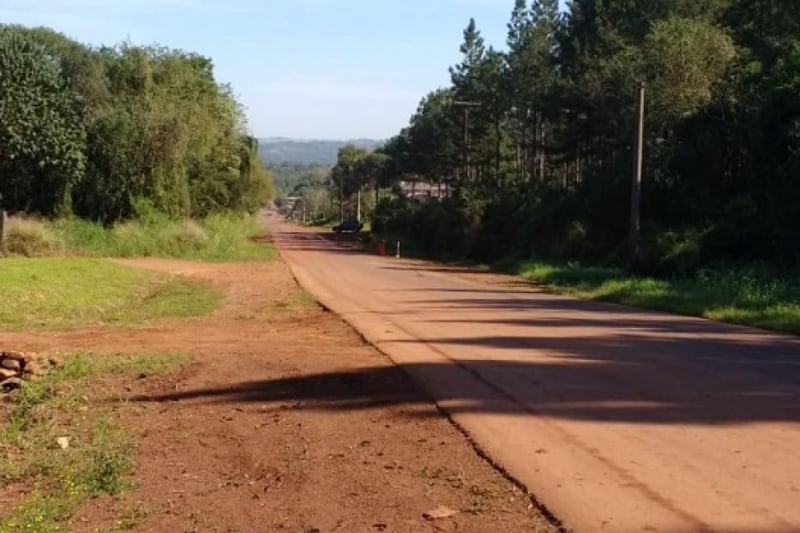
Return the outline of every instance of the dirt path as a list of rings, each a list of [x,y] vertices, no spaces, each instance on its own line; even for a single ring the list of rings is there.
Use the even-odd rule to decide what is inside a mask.
[[[535,290],[508,276],[484,275],[422,262],[360,254],[271,216],[274,237],[301,283],[386,353],[433,396],[439,405],[493,458],[530,489],[564,522],[578,531],[687,531],[800,532],[800,339],[696,319],[577,300]]]
[[[405,374],[370,346],[334,315],[323,311],[298,289],[283,262],[213,265],[158,260],[136,260],[124,264],[185,275],[211,283],[226,293],[223,307],[210,317],[186,321],[163,322],[131,329],[104,328],[64,332],[0,333],[0,345],[35,351],[89,351],[97,353],[189,353],[195,361],[178,375],[142,386],[136,384],[118,393],[131,399],[121,410],[122,424],[141,433],[135,478],[140,488],[116,501],[96,500],[83,510],[72,526],[75,531],[95,531],[113,527],[120,509],[134,510],[138,531],[314,532],[431,531],[547,531],[551,529],[524,496],[476,454],[463,436],[447,422]],[[428,522],[422,514],[440,505],[461,511],[452,517]]]

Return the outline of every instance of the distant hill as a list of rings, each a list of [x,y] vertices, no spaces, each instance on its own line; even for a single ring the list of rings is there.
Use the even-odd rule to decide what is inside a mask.
[[[339,140],[303,140],[278,137],[259,139],[259,154],[262,160],[269,168],[281,165],[328,166],[336,164],[337,155],[340,148],[348,144],[352,144],[372,151],[383,143],[383,141],[371,139]]]

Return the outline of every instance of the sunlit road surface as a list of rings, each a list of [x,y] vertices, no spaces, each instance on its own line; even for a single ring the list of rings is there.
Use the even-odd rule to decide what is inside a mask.
[[[342,245],[284,223],[276,214],[267,216],[273,238],[301,284],[408,372],[491,459],[524,485],[569,528],[579,531],[661,531],[800,532],[800,341],[794,338],[695,319],[582,301],[537,292],[507,279],[488,275],[486,284],[433,264],[357,253]]]

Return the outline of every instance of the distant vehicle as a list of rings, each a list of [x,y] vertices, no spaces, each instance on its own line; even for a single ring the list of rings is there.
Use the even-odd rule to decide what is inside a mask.
[[[339,233],[348,232],[357,233],[361,231],[363,227],[363,223],[357,220],[352,219],[350,220],[346,220],[336,226],[332,228],[335,233]]]

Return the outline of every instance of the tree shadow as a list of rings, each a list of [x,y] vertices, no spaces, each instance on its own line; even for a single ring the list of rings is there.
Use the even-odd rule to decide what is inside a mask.
[[[359,240],[358,236],[349,234],[322,234],[310,232],[296,231],[283,231],[269,236],[270,242],[278,247],[279,250],[286,251],[309,251],[348,254],[359,253],[363,251],[362,243]]]
[[[558,419],[655,424],[722,425],[764,422],[800,422],[800,356],[796,347],[762,342],[741,346],[724,344],[721,350],[719,340],[704,342],[669,339],[645,341],[632,336],[620,335],[608,339],[586,338],[542,337],[534,339],[509,336],[478,337],[469,339],[432,338],[425,341],[438,350],[450,346],[485,348],[508,352],[506,359],[465,359],[455,362],[404,364],[391,367],[382,366],[270,380],[245,382],[223,387],[197,389],[138,397],[136,401],[156,402],[169,401],[288,403],[297,408],[334,411],[368,409],[396,405],[430,403],[430,397],[406,377],[423,384],[439,402],[447,402],[450,413],[487,413],[511,415],[535,415]],[[547,358],[530,357],[531,350],[549,354]]]
[[[289,403],[316,410],[347,410],[430,402],[428,395],[448,404],[448,412],[534,414],[557,419],[655,424],[717,425],[769,422],[800,422],[800,339],[720,323],[525,290],[438,285],[430,289],[411,287],[403,291],[410,296],[380,314],[397,315],[396,325],[419,329],[412,340],[394,340],[396,346],[416,345],[439,353],[438,362],[405,364],[258,381],[142,397],[138,401],[181,401]],[[285,232],[282,248],[331,250],[327,241],[303,232]],[[453,267],[423,267],[398,264],[382,268],[453,273]],[[405,376],[411,376],[421,387],[414,386]]]

